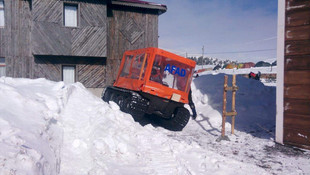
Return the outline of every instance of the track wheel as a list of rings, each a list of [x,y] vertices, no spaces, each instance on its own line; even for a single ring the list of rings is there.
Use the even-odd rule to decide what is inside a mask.
[[[111,91],[108,89],[106,89],[102,98],[104,100],[102,101],[109,102],[110,101],[111,95]]]
[[[130,97],[125,97],[121,106],[121,110],[124,112],[129,113],[131,108],[130,105]]]
[[[114,94],[112,91],[110,98],[109,102],[110,101],[114,101],[113,102],[117,103],[117,99],[118,95],[114,92]]]
[[[190,117],[190,113],[187,109],[183,107],[179,107],[178,109],[177,107],[173,115],[173,118],[166,120],[163,123],[164,127],[170,130],[175,131],[180,131],[186,126],[188,122]]]
[[[116,97],[115,101],[119,106],[122,111],[123,111],[124,105],[124,97],[120,95]]]

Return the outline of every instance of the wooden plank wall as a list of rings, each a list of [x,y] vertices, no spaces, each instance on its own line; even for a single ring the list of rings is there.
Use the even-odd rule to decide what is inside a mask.
[[[45,78],[55,81],[61,81],[62,77],[61,72],[62,65],[76,65],[77,80],[85,85],[84,86],[92,88],[103,87],[105,82],[105,78],[107,49],[107,25],[106,2],[98,0],[78,1],[65,1],[68,2],[79,3],[80,9],[80,24],[79,28],[67,28],[62,26],[62,7],[63,1],[53,0],[5,0],[5,28],[0,28],[0,56],[6,58],[6,75],[10,77],[39,78]],[[33,53],[39,53],[47,56],[33,57]],[[61,59],[57,54],[64,55]],[[68,41],[66,36],[70,36]],[[80,57],[73,57],[75,55]]]
[[[0,30],[0,56],[5,57],[7,76],[12,77],[39,78],[46,78],[55,81],[61,81],[61,70],[63,65],[75,65],[77,72],[77,80],[90,88],[101,88],[112,83],[116,76],[122,55],[125,50],[158,46],[158,12],[155,10],[151,10],[122,6],[112,6],[108,13],[107,8],[107,1],[99,0],[88,0],[86,1],[74,0],[5,0],[5,28]],[[80,14],[79,23],[79,27],[75,28],[63,27],[63,6],[64,2],[75,3],[79,4]],[[120,29],[128,19],[133,19],[143,33],[135,42],[131,43],[121,34]]]
[[[107,5],[106,1],[98,0],[78,1],[80,0],[33,0],[32,5],[33,13],[32,19],[34,24],[32,34],[32,52],[36,55],[61,55],[84,56],[107,57]],[[65,27],[63,23],[63,9],[64,3],[73,3],[79,5],[78,18],[78,27]]]
[[[116,78],[123,53],[127,50],[137,49],[141,48],[152,47],[158,47],[158,13],[154,11],[150,10],[128,7],[112,5],[108,7],[108,19],[109,23],[108,28],[108,51],[107,70],[107,84],[111,85]],[[134,21],[144,33],[132,44],[130,42],[120,31],[122,27],[129,19],[133,19]]]
[[[50,80],[57,81],[62,81],[62,65],[74,65],[76,68],[76,80],[81,83],[88,88],[101,88],[105,86],[106,58],[97,57],[75,57],[69,56],[71,57],[65,56],[67,57],[61,56],[35,56],[36,68],[37,72],[34,78],[44,77]]]
[[[285,47],[284,77],[284,143],[299,146],[305,148],[310,149],[310,0],[286,0]]]
[[[34,64],[32,55],[30,50],[29,43],[31,39],[31,10],[31,3],[28,1],[14,0],[4,0],[5,10],[5,28],[1,29],[1,36],[0,41],[1,45],[1,55],[5,57],[6,61],[6,75],[12,77],[23,77],[30,78],[34,71]]]
[[[4,28],[0,28],[0,57],[5,57],[5,32]]]

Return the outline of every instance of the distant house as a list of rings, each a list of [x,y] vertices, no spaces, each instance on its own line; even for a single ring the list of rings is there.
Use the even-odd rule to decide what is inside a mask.
[[[278,36],[277,59],[277,105],[276,128],[276,141],[283,144],[287,144],[309,149],[310,149],[310,0],[279,0],[278,17]]]
[[[245,62],[247,63],[243,63],[243,67],[241,68],[250,68],[255,66],[255,63],[251,62]]]
[[[158,47],[158,16],[167,10],[166,5],[155,4],[138,0],[85,0],[81,1],[71,0],[0,0],[0,76],[32,78],[45,78],[55,81],[63,81],[68,83],[77,82],[81,82],[86,88],[101,88],[112,83],[115,78],[123,52],[129,49],[136,49],[144,47]]]
[[[226,65],[223,67],[226,69],[232,69],[237,68],[237,65],[235,63],[231,63]]]
[[[237,66],[238,70],[239,68],[243,68],[244,66],[244,64],[242,63],[238,63]]]

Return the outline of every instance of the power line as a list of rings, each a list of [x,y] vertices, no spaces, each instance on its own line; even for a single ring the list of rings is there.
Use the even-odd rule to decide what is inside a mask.
[[[258,40],[254,40],[245,42],[244,43],[234,44],[236,46],[247,45],[256,43],[266,41],[277,39],[277,36],[273,36],[271,37],[270,37]]]
[[[206,54],[224,54],[239,53],[245,53],[260,52],[268,51],[277,50],[275,49],[261,49],[259,50],[254,50],[240,51],[236,51],[222,52],[213,52],[203,53]],[[197,53],[188,53],[191,54],[199,54]]]

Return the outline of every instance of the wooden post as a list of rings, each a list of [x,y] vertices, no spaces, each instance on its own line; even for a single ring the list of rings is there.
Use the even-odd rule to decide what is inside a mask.
[[[236,85],[236,75],[233,75],[232,84],[232,85],[230,88],[228,85],[228,77],[226,74],[224,77],[224,82],[223,99],[223,105],[222,122],[222,126],[221,137],[220,137],[215,141],[228,140],[229,142],[229,138],[226,136],[225,135],[225,124],[227,115],[232,117],[231,132],[233,134],[234,134],[235,122],[235,117],[237,114],[235,107],[236,92],[238,89],[238,87]],[[232,91],[232,110],[229,112],[226,111],[227,99],[227,91]]]
[[[232,96],[232,112],[236,112],[235,105],[236,89],[236,75],[233,75],[232,82],[232,89],[233,87]],[[234,116],[233,114],[232,119],[231,134],[234,134],[235,118],[235,114]]]
[[[224,83],[223,98],[223,106],[222,121],[222,137],[226,136],[225,135],[225,130],[226,114],[226,109],[227,97],[226,99],[227,93],[227,89],[228,77],[226,74],[224,77]]]

